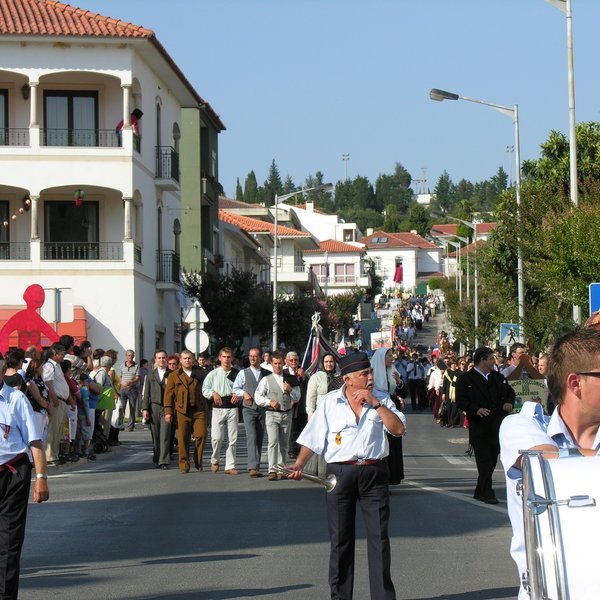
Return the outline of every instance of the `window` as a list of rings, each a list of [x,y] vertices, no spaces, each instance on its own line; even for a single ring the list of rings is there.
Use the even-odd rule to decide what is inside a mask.
[[[344,229],[343,232],[343,241],[346,242],[350,242],[354,241],[353,236],[353,230],[351,229]]]
[[[355,264],[335,264],[335,283],[346,283],[353,284],[355,281]]]
[[[44,99],[45,146],[98,146],[98,121],[97,92],[67,91],[45,91]]]
[[[99,209],[98,202],[84,201],[82,205],[78,206],[72,201],[45,201],[44,206],[44,259],[99,259],[98,232],[98,215]]]
[[[9,226],[4,227],[4,222],[10,223],[9,214],[9,201],[0,201],[0,259],[9,259]]]
[[[8,120],[8,91],[5,89],[0,89],[0,145],[8,145],[9,141]]]
[[[376,244],[379,242],[379,238],[378,237],[374,237],[371,239],[371,243]]]

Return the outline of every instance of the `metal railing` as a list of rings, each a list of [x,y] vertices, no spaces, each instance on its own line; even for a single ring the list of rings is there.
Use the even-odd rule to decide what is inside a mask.
[[[6,128],[4,129],[0,129],[0,146],[30,146],[29,137],[29,128]]]
[[[0,242],[0,260],[30,260],[30,244],[27,242]]]
[[[157,282],[167,282],[179,284],[180,282],[180,255],[173,251],[157,250],[157,273],[156,278]]]
[[[161,146],[156,146],[156,166],[155,177],[161,179],[172,179],[178,182],[180,178],[179,171],[179,155],[175,149],[169,146],[165,147]]]
[[[114,129],[65,129],[45,128],[40,130],[40,145],[47,146],[76,147],[118,147],[120,144],[119,137]]]
[[[110,261],[123,260],[123,243],[97,242],[43,242],[43,249],[42,258],[45,260],[72,260],[76,261],[95,260],[105,260]]]
[[[136,244],[134,246],[134,261],[139,264],[142,264],[142,247]]]

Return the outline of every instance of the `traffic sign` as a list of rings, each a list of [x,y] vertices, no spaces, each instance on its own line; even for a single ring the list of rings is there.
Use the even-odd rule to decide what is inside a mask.
[[[590,315],[594,312],[600,310],[600,283],[590,283],[589,286],[589,309]]]
[[[204,330],[198,329],[192,329],[185,335],[184,343],[187,349],[195,354],[203,352],[208,348],[209,344],[209,338],[207,334]]]
[[[191,324],[194,323],[205,323],[209,321],[208,317],[198,301],[195,301],[184,317],[183,322]]]
[[[509,323],[501,323],[500,328],[499,343],[503,346],[509,346],[516,342],[523,343],[522,329],[519,324]]]

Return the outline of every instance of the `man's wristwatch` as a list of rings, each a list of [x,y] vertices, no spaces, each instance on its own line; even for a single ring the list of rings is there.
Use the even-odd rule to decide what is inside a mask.
[[[36,479],[43,479],[47,480],[48,478],[47,474],[45,473],[36,473]]]
[[[377,410],[383,407],[384,405],[380,402],[379,401],[377,405],[372,405],[372,407],[376,410]]]

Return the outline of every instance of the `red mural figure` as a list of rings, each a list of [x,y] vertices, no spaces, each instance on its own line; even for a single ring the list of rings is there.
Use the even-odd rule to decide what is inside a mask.
[[[45,290],[38,284],[33,284],[27,287],[23,295],[27,308],[17,312],[7,321],[0,331],[0,352],[4,353],[9,350],[9,336],[15,329],[18,333],[18,347],[25,349],[32,345],[42,351],[42,338],[47,338],[50,343],[58,342],[59,337],[49,324],[42,318],[38,312],[45,300]]]

